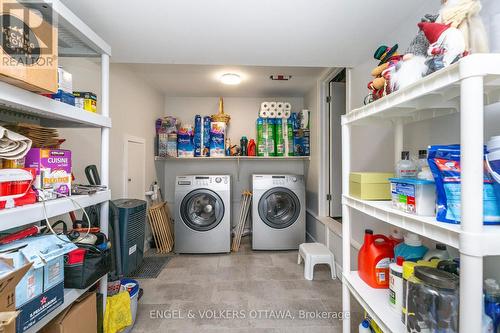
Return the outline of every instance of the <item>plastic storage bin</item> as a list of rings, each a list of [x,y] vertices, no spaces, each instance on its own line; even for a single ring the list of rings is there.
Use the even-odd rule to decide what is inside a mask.
[[[433,181],[420,179],[394,178],[390,178],[391,186],[391,194],[393,207],[404,212],[418,215],[429,216],[435,215],[435,204],[436,200],[435,185]]]
[[[407,332],[431,332],[458,333],[459,291],[459,277],[453,274],[432,267],[416,266],[414,272],[414,276],[410,278],[408,290],[408,313]]]

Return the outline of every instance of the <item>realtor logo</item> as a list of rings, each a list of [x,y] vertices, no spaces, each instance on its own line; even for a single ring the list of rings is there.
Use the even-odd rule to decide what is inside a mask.
[[[13,0],[0,1],[0,16],[1,38],[0,45],[3,52],[1,52],[1,64],[7,66],[28,66],[32,67],[41,66],[45,68],[56,65],[55,59],[57,52],[56,32],[53,27],[53,15],[52,8],[46,3],[27,1],[24,6]]]

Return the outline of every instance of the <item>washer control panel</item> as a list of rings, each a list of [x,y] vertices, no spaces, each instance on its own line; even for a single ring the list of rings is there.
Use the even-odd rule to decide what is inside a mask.
[[[272,177],[272,184],[276,186],[285,186],[286,184],[295,183],[302,183],[304,178],[292,175],[275,175],[273,176]]]

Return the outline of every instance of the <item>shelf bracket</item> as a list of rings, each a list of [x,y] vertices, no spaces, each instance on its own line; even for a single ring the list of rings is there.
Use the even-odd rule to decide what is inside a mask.
[[[237,162],[237,168],[236,172],[237,176],[237,180],[239,183],[240,179],[240,173],[241,169],[240,164],[240,157],[238,157],[236,158]]]

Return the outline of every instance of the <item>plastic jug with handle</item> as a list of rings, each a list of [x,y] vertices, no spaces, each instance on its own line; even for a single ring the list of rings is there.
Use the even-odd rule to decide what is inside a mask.
[[[358,268],[360,278],[373,288],[388,288],[389,284],[389,266],[394,256],[394,246],[392,241],[386,236],[378,234],[374,235],[372,229],[366,229],[365,232],[364,242],[358,254]]]

